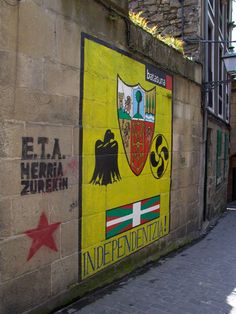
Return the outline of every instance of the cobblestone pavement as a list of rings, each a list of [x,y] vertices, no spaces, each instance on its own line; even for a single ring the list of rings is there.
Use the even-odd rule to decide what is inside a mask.
[[[171,255],[160,262],[153,264],[143,272],[135,275],[104,291],[96,293],[82,303],[80,301],[57,313],[78,314],[93,314],[108,313],[114,314],[123,313],[149,313],[200,314],[216,314],[225,313],[236,314],[236,210],[227,213],[210,233],[200,241],[176,254]]]

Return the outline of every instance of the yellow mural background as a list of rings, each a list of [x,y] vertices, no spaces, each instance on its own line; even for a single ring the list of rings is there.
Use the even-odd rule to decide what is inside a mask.
[[[166,226],[161,236],[169,233],[169,210],[170,188],[171,155],[172,135],[172,108],[171,91],[153,84],[145,80],[145,65],[119,52],[87,38],[85,38],[84,47],[84,65],[82,113],[83,137],[82,160],[82,192],[81,255],[81,267],[82,279],[88,277],[103,268],[130,254],[130,252],[122,256],[113,257],[111,261],[106,263],[99,263],[103,266],[89,269],[82,271],[85,267],[85,258],[83,259],[84,252],[89,252],[90,257],[96,258],[96,248],[107,242],[105,239],[105,230],[106,210],[158,195],[161,195],[160,212],[160,219],[166,216]],[[167,140],[170,155],[167,169],[162,178],[158,180],[153,177],[148,158],[142,173],[138,176],[134,175],[128,164],[120,133],[117,111],[117,74],[121,77],[123,81],[130,85],[135,85],[139,83],[146,91],[156,86],[156,106],[155,129],[154,136],[158,134],[163,134]],[[106,129],[110,129],[114,134],[119,147],[118,156],[118,164],[121,177],[120,181],[104,186],[89,184],[93,174],[95,163],[95,143],[98,139],[103,140]],[[106,248],[109,252],[111,249],[108,244]],[[127,231],[123,234],[127,234],[131,231]]]

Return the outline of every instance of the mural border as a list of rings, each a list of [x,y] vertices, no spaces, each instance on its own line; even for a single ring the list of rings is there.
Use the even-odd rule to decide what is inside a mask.
[[[81,45],[80,50],[81,54],[80,69],[80,83],[79,90],[80,88],[79,107],[79,176],[78,199],[78,221],[79,225],[78,232],[78,281],[79,283],[87,279],[82,280],[82,270],[81,266],[82,264],[81,260],[82,248],[82,194],[82,168],[83,136],[83,99],[84,77],[84,56],[85,40],[88,39],[124,55],[144,65],[153,67],[153,66],[157,67],[167,75],[171,76],[172,80],[172,94],[173,96],[174,77],[173,73],[165,69],[159,65],[159,66],[153,63],[146,62],[138,57],[134,56],[133,54],[122,49],[114,45],[96,37],[85,32],[81,32]],[[169,207],[171,203],[172,170],[172,162],[173,154],[172,150],[173,146],[173,98],[172,96],[171,107],[172,112],[171,119],[171,155],[170,174]],[[170,229],[171,217],[171,213],[169,210],[169,227]],[[129,257],[144,248],[140,248],[140,249],[132,253],[127,257]],[[148,247],[156,242],[152,242],[145,247]],[[107,267],[115,266],[113,264]],[[98,274],[94,274],[94,276]]]

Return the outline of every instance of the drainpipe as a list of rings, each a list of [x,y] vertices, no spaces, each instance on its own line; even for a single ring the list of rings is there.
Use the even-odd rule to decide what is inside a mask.
[[[208,173],[208,160],[207,141],[208,119],[208,101],[207,92],[203,90],[203,102],[204,102],[203,106],[204,110],[203,129],[204,134],[203,135],[203,142],[205,155],[204,162],[204,170],[203,201],[203,214],[202,218],[204,222],[205,221],[207,217],[207,203]],[[210,43],[204,45],[204,66],[203,81],[207,81],[208,73],[208,46]],[[206,36],[208,31],[208,1],[203,1],[204,5],[204,37],[206,40]]]

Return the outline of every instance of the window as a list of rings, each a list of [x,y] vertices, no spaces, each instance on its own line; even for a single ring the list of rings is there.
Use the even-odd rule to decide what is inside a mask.
[[[230,35],[231,29],[230,24],[231,20],[231,16],[230,12],[231,14],[230,5],[231,4],[227,3],[226,11],[227,17],[226,15],[227,21],[227,35],[226,33],[227,37],[227,40],[230,40]]]
[[[208,5],[212,12],[214,13],[215,4],[215,0],[208,0]]]
[[[226,99],[225,114],[225,118],[228,123],[229,121],[229,87],[227,83],[226,85]]]
[[[225,84],[221,83],[218,88],[218,115],[223,118],[223,108],[224,90],[224,85]],[[218,57],[219,55],[219,60],[218,65],[219,63],[218,73],[218,77],[220,81],[223,81],[224,79],[224,65],[222,61],[223,51],[223,47],[219,47],[219,52]]]
[[[228,157],[229,141],[229,136],[226,132],[225,134],[224,143],[224,178],[227,178],[228,170]]]
[[[214,44],[209,42],[208,45],[208,80],[209,82],[214,81],[215,77],[214,72]],[[208,40],[210,41],[214,40],[214,32],[213,23],[209,16],[208,33]],[[208,93],[208,107],[213,110],[214,110],[214,92],[211,88]]]
[[[227,133],[222,134],[222,130],[217,130],[217,142],[216,161],[216,185],[218,185],[222,182],[223,178],[227,178],[228,170],[228,160],[229,140],[229,134]]]
[[[216,185],[219,185],[222,181],[222,132],[221,130],[217,130],[217,144],[216,161]]]
[[[223,20],[224,22],[223,15],[223,5],[221,1],[220,0],[219,9],[219,14],[218,18],[220,19],[218,19],[219,27],[220,30],[223,34],[223,24],[224,26]]]

